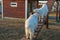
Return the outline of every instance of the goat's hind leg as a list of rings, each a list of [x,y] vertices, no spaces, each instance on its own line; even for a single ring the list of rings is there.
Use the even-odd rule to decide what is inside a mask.
[[[34,32],[30,30],[29,32],[30,34],[30,40],[33,40]]]
[[[26,38],[26,40],[30,39],[29,38],[29,29],[27,27],[25,30]]]

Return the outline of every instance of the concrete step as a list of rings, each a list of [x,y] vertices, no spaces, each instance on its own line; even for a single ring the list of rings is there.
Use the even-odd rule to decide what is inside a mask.
[[[49,19],[48,21],[49,25],[55,25],[60,26],[60,21],[57,22],[56,20],[51,20]]]
[[[52,12],[48,14],[50,15],[48,16],[56,16],[56,12]]]
[[[47,19],[54,20],[56,19],[56,16],[49,16],[49,18]]]

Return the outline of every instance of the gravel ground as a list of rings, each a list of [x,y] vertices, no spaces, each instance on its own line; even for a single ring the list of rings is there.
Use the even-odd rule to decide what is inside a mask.
[[[60,26],[49,26],[49,29],[47,29],[43,28],[39,35],[38,40],[41,40],[39,39],[44,40],[60,40]]]
[[[21,20],[9,19],[3,19],[5,20],[0,19],[0,40],[20,40],[23,36],[25,34],[24,29],[24,19],[23,22],[21,18]]]
[[[24,34],[24,30],[23,27],[19,28],[13,28],[9,27],[5,28],[0,27],[0,40],[20,40],[21,38],[21,36],[22,38]]]
[[[25,35],[24,29],[25,31],[24,26],[24,19],[23,21],[21,20],[17,20],[13,19],[15,20],[11,19],[12,20],[8,19],[3,19],[5,20],[0,19],[0,40],[22,40],[20,39],[24,37],[22,36],[26,36]],[[46,29],[45,25],[39,35],[38,40],[60,40],[60,26],[52,25],[51,26],[50,24],[49,29]]]

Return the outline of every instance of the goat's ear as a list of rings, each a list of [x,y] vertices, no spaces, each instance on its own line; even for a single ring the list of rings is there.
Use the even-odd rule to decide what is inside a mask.
[[[36,12],[31,12],[33,14]]]
[[[30,15],[34,14],[32,13],[34,12],[30,12]]]

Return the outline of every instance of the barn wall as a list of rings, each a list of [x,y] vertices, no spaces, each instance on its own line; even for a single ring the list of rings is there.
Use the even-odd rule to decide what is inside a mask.
[[[13,0],[3,0],[3,7],[4,17],[10,17],[21,18],[25,18],[25,0],[15,0],[16,3],[17,1],[17,7],[11,7],[10,4],[12,1]]]

